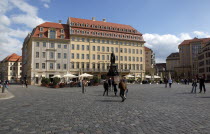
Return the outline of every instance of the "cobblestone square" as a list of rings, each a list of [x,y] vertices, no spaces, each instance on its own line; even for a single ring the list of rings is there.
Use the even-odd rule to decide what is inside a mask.
[[[165,88],[164,85],[147,85],[149,84],[142,85],[132,84],[128,86],[129,91],[127,99],[122,103],[120,97],[115,97],[113,92],[109,92],[109,96],[102,96],[104,90],[102,86],[87,87],[85,95],[81,93],[82,89],[80,88],[68,88],[56,89],[33,86],[29,86],[29,88],[23,88],[19,85],[11,85],[8,90],[15,96],[12,99],[0,100],[0,134],[23,134],[49,134],[53,133],[58,134],[210,134],[210,90],[209,92],[210,84],[206,84],[207,93],[190,94],[192,86],[190,85],[173,84],[171,88]]]

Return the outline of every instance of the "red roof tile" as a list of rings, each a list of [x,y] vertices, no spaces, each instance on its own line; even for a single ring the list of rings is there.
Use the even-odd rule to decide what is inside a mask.
[[[200,42],[199,41],[203,43],[206,43],[210,41],[210,38],[200,38],[200,39],[195,37],[194,39],[186,40],[185,40],[179,45],[190,45],[190,43],[196,42]]]
[[[108,22],[100,21],[98,21],[94,20],[96,21],[86,19],[76,18],[69,17],[69,22],[71,22],[83,24],[93,25],[98,26],[98,25],[100,26],[104,26],[104,27],[106,26],[116,28],[124,29],[133,30],[137,31],[137,34],[141,34],[142,35],[141,33],[136,30],[136,29],[129,25],[120,24]]]
[[[18,61],[22,61],[22,56],[20,56],[18,55],[14,53],[6,57],[3,61],[8,61],[13,62]]]
[[[153,51],[151,49],[145,46],[144,45],[145,51]]]

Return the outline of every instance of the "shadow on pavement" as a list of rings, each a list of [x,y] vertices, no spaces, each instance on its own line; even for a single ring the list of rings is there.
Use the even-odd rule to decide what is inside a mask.
[[[104,102],[121,102],[121,99],[117,100],[97,100],[95,101]]]
[[[198,98],[209,98],[210,100],[210,96],[206,96],[202,97],[195,97]]]

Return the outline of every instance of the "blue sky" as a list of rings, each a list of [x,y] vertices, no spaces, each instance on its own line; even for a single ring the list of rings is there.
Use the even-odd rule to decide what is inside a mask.
[[[37,25],[46,21],[57,22],[61,19],[63,23],[66,23],[68,17],[72,17],[90,19],[95,16],[97,21],[106,18],[108,22],[127,24],[132,26],[142,33],[146,43],[145,45],[153,49],[156,54],[156,58],[157,62],[165,62],[165,58],[172,52],[178,51],[178,46],[183,40],[197,37],[201,38],[210,36],[209,32],[210,26],[209,8],[210,2],[209,0],[82,0],[78,1],[72,0],[0,0],[0,60],[6,56],[14,52],[20,54],[23,40],[26,35]]]

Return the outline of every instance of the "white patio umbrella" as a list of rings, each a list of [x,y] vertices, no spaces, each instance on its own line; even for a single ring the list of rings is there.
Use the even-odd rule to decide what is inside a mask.
[[[71,78],[75,78],[79,77],[72,74],[67,74],[65,75],[64,76],[64,77]]]
[[[61,78],[61,76],[59,75],[55,75],[51,78],[59,77],[57,78]]]
[[[151,76],[147,75],[144,77],[147,78],[151,79]]]
[[[130,78],[134,78],[135,76],[128,74],[130,75],[126,75],[125,77]]]
[[[141,78],[141,76],[139,75],[135,76],[138,78]]]
[[[80,75],[78,76],[80,77],[92,77],[93,75],[85,73]]]
[[[160,78],[162,77],[155,75],[154,77],[155,79]]]

